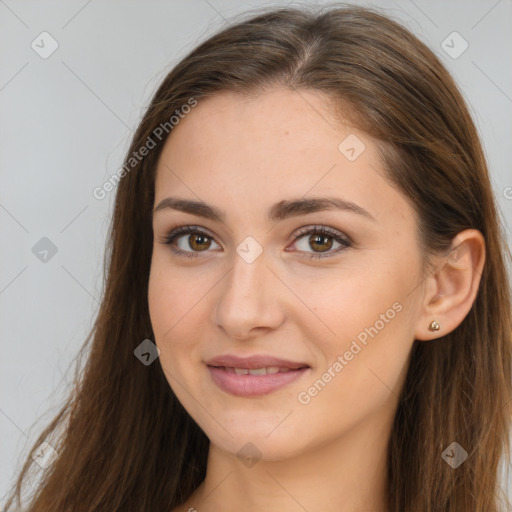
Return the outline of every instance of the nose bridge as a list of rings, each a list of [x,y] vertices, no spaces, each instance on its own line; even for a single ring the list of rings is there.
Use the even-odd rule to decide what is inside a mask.
[[[239,251],[245,247],[242,242],[233,258],[232,268],[226,277],[226,281],[216,305],[216,322],[226,330],[233,337],[246,337],[254,327],[266,327],[275,328],[282,322],[283,316],[277,295],[269,288],[271,280],[275,278],[266,266],[267,262],[263,252],[253,259],[244,257],[244,252],[240,255]]]
[[[246,260],[238,254],[234,259],[232,275],[232,284],[239,287],[243,295],[245,292],[249,295],[264,294],[265,290],[265,275],[269,270],[266,268],[267,258],[262,254],[253,260],[255,261]]]
[[[224,301],[227,303],[233,302],[240,305],[243,303],[246,307],[257,308],[259,304],[263,302],[266,291],[265,286],[266,278],[265,274],[269,272],[265,265],[265,258],[261,255],[250,263],[237,254],[233,259],[232,271],[229,274],[227,285],[223,295]]]

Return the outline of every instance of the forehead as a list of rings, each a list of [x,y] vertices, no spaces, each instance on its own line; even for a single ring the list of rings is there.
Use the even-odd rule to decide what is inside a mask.
[[[369,136],[339,119],[335,115],[332,101],[323,93],[315,91],[292,91],[278,88],[255,97],[246,97],[230,93],[218,94],[203,100],[173,129],[166,142],[158,163],[156,184],[155,203],[169,195],[178,195],[215,204],[227,210],[229,205],[246,210],[251,207],[262,207],[280,200],[311,195],[338,195],[351,201],[358,202],[377,216],[387,208],[408,207],[398,202],[399,194],[385,179],[376,144]],[[357,153],[345,153],[352,146]]]

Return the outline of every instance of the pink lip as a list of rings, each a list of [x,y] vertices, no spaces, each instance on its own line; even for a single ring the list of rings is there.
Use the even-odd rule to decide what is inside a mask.
[[[265,395],[277,390],[301,377],[304,373],[309,371],[309,367],[296,370],[291,370],[285,373],[280,373],[261,375],[240,375],[228,372],[224,367],[216,367],[208,366],[212,379],[220,388],[226,392],[236,396],[253,397]]]

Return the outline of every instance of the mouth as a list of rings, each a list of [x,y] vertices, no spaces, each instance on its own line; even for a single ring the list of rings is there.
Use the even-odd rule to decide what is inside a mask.
[[[226,366],[208,366],[215,368],[219,368],[229,373],[234,373],[238,375],[262,375],[282,373],[286,373],[291,371],[295,371],[299,370],[303,368],[308,368],[308,366],[303,366],[296,368],[284,367],[272,366],[257,368],[249,368],[245,367],[241,368]]]
[[[207,365],[212,380],[220,389],[229,394],[241,397],[256,397],[266,395],[276,391],[299,379],[310,371],[310,367],[306,365],[295,368],[274,366],[270,366],[257,368],[242,368],[226,366],[219,366]]]

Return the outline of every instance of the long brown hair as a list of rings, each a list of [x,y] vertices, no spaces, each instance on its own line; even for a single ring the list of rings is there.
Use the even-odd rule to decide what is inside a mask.
[[[434,342],[414,341],[410,363],[389,443],[389,509],[394,512],[496,512],[506,499],[499,484],[499,464],[503,454],[510,458],[509,433],[510,422],[512,333],[511,298],[505,258],[510,256],[492,192],[487,166],[475,126],[456,84],[432,51],[398,23],[372,9],[332,6],[268,9],[235,21],[196,47],[171,70],[160,85],[136,131],[125,162],[126,171],[118,185],[105,262],[105,281],[99,314],[81,352],[88,350],[85,367],[78,370],[74,389],[59,414],[41,434],[32,449],[47,441],[59,452],[55,461],[44,472],[26,511],[136,511],[170,509],[184,502],[205,477],[209,440],[174,396],[159,360],[146,367],[134,355],[134,350],[145,338],[154,339],[148,309],[147,291],[153,240],[152,215],[156,163],[168,134],[155,138],[155,129],[165,123],[187,103],[224,91],[255,95],[276,85],[299,91],[307,89],[323,91],[339,106],[350,106],[353,123],[379,141],[388,179],[404,194],[418,214],[424,257],[448,251],[453,237],[466,228],[478,229],[485,239],[487,257],[475,303],[457,329]],[[443,451],[455,440],[468,452],[468,458],[455,470],[442,459]],[[21,497],[22,485],[35,462],[28,456],[6,508]],[[129,161],[150,138],[157,143],[139,162]]]

